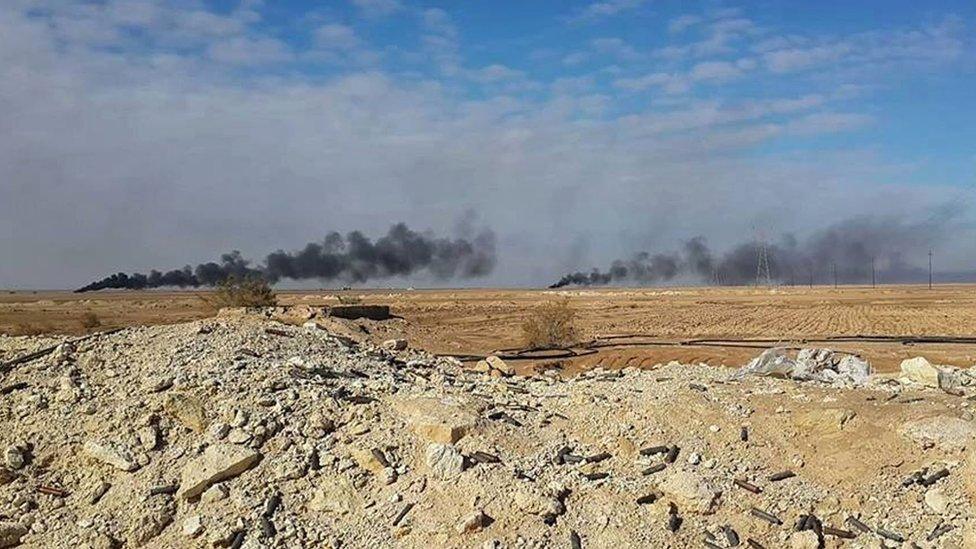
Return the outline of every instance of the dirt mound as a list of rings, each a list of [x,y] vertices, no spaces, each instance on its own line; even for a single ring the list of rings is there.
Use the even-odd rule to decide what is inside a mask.
[[[903,539],[928,547],[966,547],[976,535],[971,480],[973,440],[939,444],[903,425],[923,420],[928,434],[951,424],[947,437],[973,426],[971,385],[955,388],[953,394],[877,375],[861,388],[767,378],[734,379],[727,368],[673,364],[652,370],[592,371],[564,380],[555,369],[534,377],[512,377],[495,367],[491,374],[463,370],[457,362],[397,344],[384,347],[333,334],[312,323],[300,328],[244,314],[182,324],[128,329],[75,342],[67,339],[0,338],[5,363],[57,343],[53,352],[12,366],[0,378],[0,546],[75,547],[573,547],[678,547],[783,546],[873,547]]]

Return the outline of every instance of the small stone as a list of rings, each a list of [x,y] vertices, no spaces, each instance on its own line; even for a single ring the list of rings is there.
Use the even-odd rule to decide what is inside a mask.
[[[183,424],[192,430],[198,433],[202,433],[206,431],[208,425],[208,421],[203,403],[197,397],[183,393],[171,393],[167,395],[164,405],[164,409],[171,415]]]
[[[26,459],[22,450],[16,446],[11,445],[7,447],[4,453],[4,460],[6,464],[10,469],[15,470],[22,468],[26,463]]]
[[[206,490],[201,496],[201,503],[213,503],[227,498],[229,494],[229,490],[224,484],[215,484]]]
[[[490,519],[482,510],[478,510],[466,517],[458,524],[457,529],[458,533],[463,534],[478,532],[490,524]]]
[[[131,472],[139,468],[139,464],[128,449],[114,444],[91,440],[85,443],[82,450],[90,457],[99,461],[106,463],[124,471]]]
[[[202,533],[203,529],[201,518],[199,515],[192,515],[183,521],[182,528],[182,533],[188,537],[196,537]]]
[[[148,386],[149,391],[156,393],[164,391],[172,387],[174,383],[174,376],[162,376],[150,379]]]
[[[137,439],[144,450],[149,451],[155,450],[159,446],[160,438],[160,434],[158,428],[155,424],[152,424],[139,429],[137,433]]]
[[[790,545],[791,549],[818,549],[820,546],[820,542],[816,533],[812,530],[807,530],[793,533],[790,537]]]
[[[700,475],[690,471],[672,470],[659,486],[667,498],[677,504],[680,509],[693,513],[704,514],[709,514],[713,512],[714,504],[721,493]]]
[[[406,339],[391,339],[383,342],[382,347],[389,350],[398,351],[404,350],[408,347],[408,343]]]
[[[191,460],[184,466],[180,488],[180,496],[185,499],[192,499],[199,496],[213,484],[237,476],[256,465],[261,458],[261,454],[249,448],[228,444],[218,444],[207,448],[203,454]]]
[[[428,445],[426,452],[426,462],[427,466],[431,472],[436,478],[445,479],[453,478],[457,476],[462,472],[463,464],[463,456],[451,445],[436,443]]]
[[[216,421],[211,424],[208,428],[208,434],[216,440],[221,440],[225,438],[231,430],[230,426],[226,423],[220,421]]]
[[[941,489],[936,488],[927,491],[924,497],[924,500],[927,506],[934,512],[938,514],[944,514],[947,510],[949,505],[949,501],[946,495]]]
[[[395,409],[404,416],[414,433],[428,441],[448,444],[456,442],[474,429],[477,423],[480,412],[483,408],[478,402],[473,399],[462,397],[412,397],[396,400],[394,404]]]
[[[688,462],[692,465],[697,465],[702,462],[701,461],[702,459],[700,454],[696,452],[694,452],[690,454],[688,458]]]
[[[325,512],[340,515],[344,515],[362,507],[362,498],[360,493],[345,475],[327,475],[322,478],[309,504],[309,508],[314,511]]]

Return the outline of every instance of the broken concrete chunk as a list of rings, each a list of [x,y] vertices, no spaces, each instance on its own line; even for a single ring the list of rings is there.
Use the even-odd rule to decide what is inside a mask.
[[[261,458],[261,454],[249,448],[230,444],[218,444],[207,448],[202,455],[192,459],[184,466],[179,493],[183,499],[192,499],[198,497],[212,485],[216,483],[239,475],[256,465]]]
[[[101,462],[106,463],[124,471],[131,472],[139,468],[139,464],[128,449],[114,444],[99,441],[89,440],[83,445],[83,450],[88,456]]]
[[[200,399],[192,395],[184,393],[172,393],[167,395],[164,405],[165,410],[184,425],[198,433],[202,433],[206,431],[208,422],[204,406]]]
[[[394,407],[406,420],[415,434],[430,441],[448,444],[456,442],[474,429],[483,406],[473,399],[458,397],[410,397],[394,401]]]
[[[666,497],[684,511],[700,514],[709,514],[713,512],[715,503],[721,492],[700,475],[690,471],[672,470],[659,486]]]
[[[433,476],[442,479],[448,479],[456,477],[462,472],[463,466],[463,457],[458,450],[451,445],[445,444],[435,443],[428,445],[426,452],[426,463]]]
[[[972,446],[976,435],[976,427],[972,423],[961,419],[943,416],[937,416],[904,423],[897,431],[902,435],[919,444],[931,444],[944,451],[951,452],[960,451]]]

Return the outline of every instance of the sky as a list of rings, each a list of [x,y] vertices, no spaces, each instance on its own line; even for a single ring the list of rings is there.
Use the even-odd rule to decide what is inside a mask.
[[[448,236],[470,214],[497,234],[498,262],[494,272],[477,284],[537,286],[642,250],[669,250],[700,234],[717,250],[763,234],[808,234],[855,217],[919,221],[945,216],[946,229],[930,242],[942,269],[968,269],[976,264],[976,44],[976,4],[971,1],[759,1],[735,3],[652,0],[446,2],[402,0],[219,0],[5,0],[0,3],[0,288],[72,288],[111,272],[179,268],[235,249],[257,259],[276,249],[294,250],[333,231],[382,235],[395,221]]]

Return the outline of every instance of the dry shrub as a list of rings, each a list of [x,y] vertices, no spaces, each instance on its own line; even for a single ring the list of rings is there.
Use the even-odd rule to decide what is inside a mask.
[[[560,348],[569,347],[576,343],[578,335],[575,325],[575,317],[576,311],[570,305],[568,300],[546,302],[536,308],[521,326],[526,346],[530,348]]]
[[[18,323],[10,330],[9,335],[18,336],[34,336],[52,333],[55,331],[53,325],[46,323]]]
[[[276,296],[267,280],[258,276],[252,276],[240,278],[232,275],[220,283],[211,296],[198,296],[216,310],[234,307],[271,307],[277,304]]]
[[[91,311],[86,311],[79,320],[79,323],[82,328],[87,331],[91,331],[101,326],[102,324],[100,319],[95,313]]]

